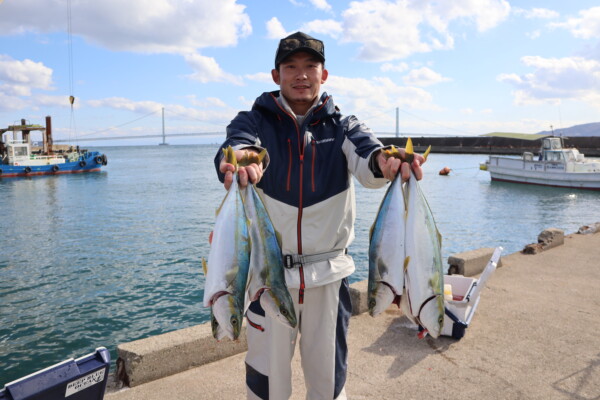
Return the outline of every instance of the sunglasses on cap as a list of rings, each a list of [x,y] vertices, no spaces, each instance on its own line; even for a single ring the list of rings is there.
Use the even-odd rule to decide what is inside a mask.
[[[305,51],[313,54],[324,62],[325,58],[324,53],[324,45],[322,41],[311,37],[302,37],[307,36],[299,32],[286,38],[280,40],[275,59],[275,67],[278,68],[280,63],[281,63],[292,54],[299,51]]]
[[[290,38],[281,39],[279,46],[279,51],[292,51],[301,48],[308,48],[313,50],[323,55],[324,53],[324,45],[322,41],[317,39],[304,39]]]

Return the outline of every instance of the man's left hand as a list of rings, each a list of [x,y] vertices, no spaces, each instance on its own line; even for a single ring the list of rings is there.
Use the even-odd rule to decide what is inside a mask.
[[[406,155],[404,149],[398,149],[401,155],[401,159],[393,157],[386,158],[381,149],[376,156],[377,163],[384,177],[391,181],[392,181],[400,171],[402,181],[407,181],[410,177],[410,172],[411,168],[417,180],[421,180],[423,176],[423,172],[421,165],[425,162],[425,158],[421,155],[415,153],[412,163],[410,164],[404,160]]]

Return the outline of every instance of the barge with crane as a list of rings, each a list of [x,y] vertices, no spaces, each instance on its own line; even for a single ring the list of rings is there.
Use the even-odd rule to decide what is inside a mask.
[[[44,175],[54,175],[100,171],[102,166],[107,165],[107,156],[101,152],[82,149],[77,146],[53,146],[51,116],[46,116],[46,126],[34,124],[27,124],[23,118],[20,125],[13,125],[0,130],[0,178],[24,177]],[[41,131],[42,137],[41,146],[35,146],[31,139],[31,133]]]

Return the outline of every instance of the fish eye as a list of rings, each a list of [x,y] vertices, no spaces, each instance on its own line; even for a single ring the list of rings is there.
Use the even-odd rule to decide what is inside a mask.
[[[374,308],[376,305],[376,300],[373,299],[369,301],[369,306],[370,308]]]
[[[230,321],[232,325],[232,326],[236,326],[238,324],[238,320],[237,320],[236,316],[232,316],[230,319]]]
[[[288,314],[288,312],[285,308],[281,307],[280,310],[281,314],[285,316],[289,315]]]

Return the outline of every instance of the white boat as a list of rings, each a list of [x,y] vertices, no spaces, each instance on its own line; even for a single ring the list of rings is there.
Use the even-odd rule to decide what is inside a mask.
[[[487,170],[490,174],[492,181],[499,181],[559,187],[595,190],[600,190],[600,159],[588,159],[575,148],[564,148],[561,137],[547,137],[542,139],[542,146],[537,156],[530,152],[525,152],[521,157],[499,156],[490,155],[488,160],[480,165],[480,169]]]

